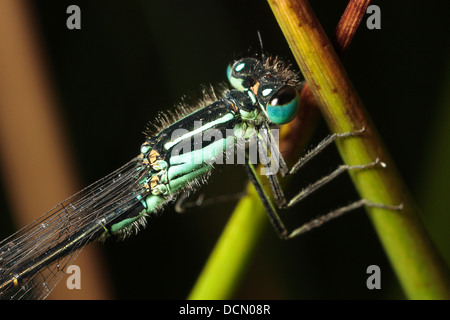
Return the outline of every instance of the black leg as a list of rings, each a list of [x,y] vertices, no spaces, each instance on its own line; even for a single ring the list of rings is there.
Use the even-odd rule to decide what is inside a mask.
[[[200,194],[196,200],[192,201],[188,201],[192,195],[188,193],[182,193],[179,197],[176,202],[175,207],[176,212],[180,213],[184,213],[186,209],[188,209],[196,207],[213,205],[217,204],[221,202],[231,201],[239,199],[246,195],[245,191],[239,193],[226,195],[218,196],[211,198],[205,199],[205,194]]]
[[[256,172],[255,167],[248,162],[245,166],[248,174],[267,211],[269,219],[278,235],[283,239],[289,239],[304,233],[346,213],[365,206],[377,207],[389,210],[400,210],[404,207],[401,205],[390,205],[375,203],[365,199],[360,200],[330,212],[302,225],[291,232],[288,232],[269,197],[266,193]],[[348,170],[361,170],[373,168],[377,166],[385,167],[385,164],[378,159],[370,163],[359,165],[341,165],[331,173],[306,187],[289,201],[285,197],[276,174],[267,175],[275,201],[280,208],[291,207],[309,195]],[[364,128],[351,133],[336,134],[332,134],[319,143],[316,147],[309,152],[296,163],[291,170],[288,170],[277,146],[270,144],[270,150],[271,156],[280,157],[280,172],[283,176],[297,172],[301,167],[333,142],[338,138],[343,138],[358,135],[364,132]],[[268,142],[267,137],[259,137],[267,149]]]
[[[280,238],[287,239],[289,235],[287,230],[280,218],[277,212],[265,191],[253,165],[249,163],[246,163],[245,166],[246,169],[251,182],[252,182],[267,212],[270,221]]]

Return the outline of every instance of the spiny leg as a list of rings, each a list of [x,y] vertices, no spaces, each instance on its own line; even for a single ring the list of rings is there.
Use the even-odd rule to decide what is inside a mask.
[[[348,205],[337,209],[319,217],[310,221],[295,229],[286,236],[285,239],[289,239],[293,238],[320,226],[324,223],[329,221],[342,215],[346,213],[366,206],[380,208],[389,210],[398,211],[403,209],[403,205],[390,205],[375,203],[365,199],[361,199],[352,203]]]
[[[352,132],[340,133],[334,133],[329,135],[321,141],[311,150],[307,154],[300,158],[294,166],[289,170],[288,174],[293,174],[295,173],[310,160],[316,156],[316,155],[322,151],[338,138],[343,138],[361,135],[365,130],[364,126],[363,128]]]
[[[184,213],[186,209],[203,206],[215,205],[219,202],[224,202],[236,200],[241,198],[248,193],[244,191],[239,193],[219,196],[213,196],[215,197],[205,199],[205,195],[202,193],[198,196],[196,200],[192,201],[187,201],[191,198],[191,194],[187,192],[181,194],[177,200],[175,206],[175,211],[178,213]]]
[[[180,194],[180,195],[176,201],[174,208],[177,213],[184,213],[187,208],[197,207],[202,205],[204,198],[204,194],[200,194],[196,200],[194,201],[189,202],[187,201],[191,198],[191,194],[187,192],[185,192]]]
[[[290,232],[286,228],[273,205],[266,193],[253,165],[247,163],[245,166],[251,181],[254,185],[257,192],[267,212],[270,221],[278,235],[282,239],[289,239],[293,238],[322,225],[322,224],[340,216],[346,213],[366,206],[398,211],[403,209],[403,205],[390,205],[375,203],[365,199],[358,200],[346,206],[337,209],[310,221],[311,222],[306,223]]]
[[[349,165],[341,165],[336,170],[304,189],[288,203],[288,202],[281,188],[276,174],[267,175],[276,201],[280,208],[285,208],[294,204],[321,187],[331,181],[345,171],[353,169],[363,169],[372,167],[378,164],[382,165],[384,164],[377,159],[373,162],[368,164],[351,166]],[[365,131],[364,127],[361,129],[353,132],[343,133],[336,133],[329,135],[324,139],[315,147],[304,156],[300,158],[294,166],[289,170],[286,165],[277,145],[273,143],[268,144],[267,137],[261,136],[260,141],[265,144],[266,149],[270,144],[271,156],[277,158],[280,165],[280,172],[282,176],[290,175],[295,173],[309,161],[322,151],[338,138],[343,138],[360,135]],[[273,142],[273,137],[269,131],[272,141]]]
[[[191,208],[203,206],[207,206],[216,204],[219,202],[223,202],[235,200],[239,199],[248,194],[244,191],[239,193],[219,196],[216,196],[212,198],[205,199],[205,195],[203,193],[198,196],[196,200],[188,202],[188,199],[190,199],[191,195],[187,193],[182,193],[176,202],[175,207],[176,212],[180,213],[184,213],[186,209]]]
[[[259,140],[264,146],[267,150],[270,145],[271,157],[277,159],[279,166],[281,175],[283,176],[290,175],[295,173],[308,162],[312,159],[318,154],[331,144],[338,138],[344,138],[348,137],[357,136],[365,132],[365,126],[360,129],[352,132],[340,133],[334,133],[329,135],[321,141],[311,150],[297,161],[291,169],[288,168],[285,161],[280,152],[278,148],[278,145],[273,143],[275,140],[271,130],[269,126],[263,123],[262,129],[267,130],[268,135],[258,135]]]
[[[280,238],[285,239],[289,239],[289,234],[287,230],[272,203],[267,195],[257,174],[255,168],[251,163],[247,162],[244,166],[245,166],[247,172],[250,180],[253,184],[265,208],[268,215],[269,220]]]
[[[261,132],[263,132],[264,131],[260,131],[259,136],[259,138],[263,146],[266,150],[270,150],[270,158],[275,159],[276,159],[280,172],[283,176],[289,174],[289,169],[278,147],[278,139],[276,140],[269,126],[265,123],[264,123],[262,127],[263,129],[267,130],[268,134],[268,136],[261,136]],[[270,136],[270,141],[269,139]]]
[[[402,210],[403,205],[390,205],[375,203],[365,199],[362,199],[323,215],[306,223],[290,232],[286,228],[269,198],[265,192],[253,166],[248,163],[246,166],[250,179],[253,183],[267,211],[270,220],[281,239],[290,239],[304,233],[348,212],[366,206],[381,208],[389,210]],[[356,165],[341,165],[331,173],[306,187],[288,202],[285,197],[276,175],[267,175],[276,201],[280,208],[291,207],[318,189],[348,170],[367,169],[377,166],[385,167],[387,165],[378,159],[368,164]],[[365,129],[363,128],[354,132],[329,135],[295,164],[287,174],[293,174],[316,155],[338,138],[343,138],[361,134]],[[271,144],[271,155],[281,157],[281,153]],[[285,177],[286,173],[281,170],[281,174]],[[279,163],[285,163],[282,157]],[[267,147],[267,140],[263,140],[266,145]],[[280,168],[283,169],[283,164]]]
[[[333,180],[341,174],[347,171],[352,170],[362,170],[372,168],[378,165],[382,167],[386,165],[377,158],[376,160],[370,163],[362,165],[341,165],[331,173],[328,175],[323,177],[317,181],[311,184],[302,190],[287,203],[287,207],[291,207],[312,193],[328,183]]]

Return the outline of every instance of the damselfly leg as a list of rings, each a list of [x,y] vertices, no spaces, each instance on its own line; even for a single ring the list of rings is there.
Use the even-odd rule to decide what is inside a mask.
[[[283,239],[290,239],[304,233],[346,213],[367,206],[381,208],[389,210],[401,210],[403,205],[390,205],[375,203],[366,199],[361,199],[320,216],[296,228],[292,231],[288,231],[281,219],[269,196],[266,192],[256,171],[255,166],[248,162],[245,166],[250,179],[254,185],[257,192],[260,197],[272,224],[279,237]],[[383,168],[387,165],[377,158],[373,161],[369,163],[358,165],[348,165],[342,164],[329,174],[310,184],[289,200],[285,196],[276,174],[268,174],[267,176],[275,202],[280,209],[290,208],[342,174],[351,170],[362,170],[374,168]],[[274,143],[270,145],[271,156],[277,158],[273,161],[278,161],[281,168],[280,173],[282,177],[294,174],[300,170],[305,164],[311,160],[327,147],[331,145],[336,139],[357,136],[364,133],[364,128],[353,132],[343,133],[335,133],[328,136],[324,139],[315,147],[299,159],[289,170],[278,148]],[[267,137],[260,136],[260,141],[266,142],[266,148],[270,148]]]
[[[237,193],[227,195],[215,196],[207,199],[204,193],[200,193],[195,199],[191,199],[191,194],[187,193],[181,194],[175,204],[175,211],[179,213],[184,213],[186,209],[197,207],[201,207],[208,206],[230,201],[237,200],[241,198],[246,195],[245,191]]]

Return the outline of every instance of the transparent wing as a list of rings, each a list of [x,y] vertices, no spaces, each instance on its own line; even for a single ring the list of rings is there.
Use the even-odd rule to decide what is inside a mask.
[[[2,299],[43,299],[48,295],[64,274],[64,270],[76,257],[83,246],[97,238],[98,234],[89,229],[90,225],[104,221],[105,217],[114,212],[118,218],[139,201],[135,198],[139,195],[146,197],[147,189],[140,187],[139,181],[146,175],[146,170],[141,167],[141,160],[135,158],[117,170],[82,190],[59,204],[42,216],[4,240],[0,244],[0,295]],[[30,268],[53,248],[62,246],[76,236],[83,237],[82,241],[64,256],[41,268],[27,279],[15,286],[7,285],[5,281],[14,277],[18,269],[30,265]]]

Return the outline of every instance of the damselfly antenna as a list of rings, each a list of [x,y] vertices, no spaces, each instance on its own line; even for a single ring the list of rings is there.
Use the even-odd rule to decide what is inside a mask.
[[[260,46],[261,52],[261,61],[264,61],[265,59],[264,51],[263,47],[263,43],[261,34],[259,30],[258,29],[257,33]]]

